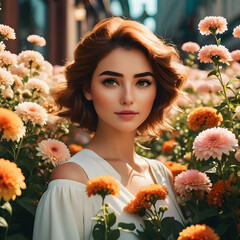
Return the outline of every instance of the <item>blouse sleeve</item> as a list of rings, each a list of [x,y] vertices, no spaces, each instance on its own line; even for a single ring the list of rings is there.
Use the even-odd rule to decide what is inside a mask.
[[[71,180],[63,179],[58,179],[49,183],[48,189],[43,195],[38,205],[34,223],[33,240],[77,240],[90,239],[89,235],[91,232],[92,222],[91,218],[95,215],[91,202],[91,199],[88,198],[85,192],[85,185]]]

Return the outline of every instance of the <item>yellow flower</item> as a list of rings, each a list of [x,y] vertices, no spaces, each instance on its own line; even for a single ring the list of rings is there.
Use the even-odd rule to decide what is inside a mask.
[[[220,124],[223,120],[221,113],[217,114],[217,110],[211,107],[200,107],[191,111],[189,115],[188,116],[188,122],[189,128],[190,128],[195,131],[201,129],[199,128],[204,128],[204,129],[216,127],[220,125]]]
[[[164,164],[171,172],[174,178],[179,174],[182,172],[187,170],[187,165],[183,165],[179,163],[172,161],[166,161]]]
[[[192,225],[186,228],[181,232],[180,232],[179,236],[177,240],[214,240],[218,240],[220,239],[218,235],[215,233],[213,229],[208,226],[204,224],[201,225],[199,224],[195,225]]]
[[[86,189],[86,191],[89,198],[91,195],[95,195],[97,194],[102,196],[103,197],[110,194],[114,196],[116,196],[118,195],[120,191],[120,187],[114,177],[110,176],[98,176],[100,177],[95,177],[90,179],[87,184]]]
[[[10,199],[15,200],[16,196],[20,196],[21,194],[21,189],[25,189],[26,185],[24,181],[25,178],[22,173],[20,168],[18,168],[16,164],[2,158],[0,160],[0,198],[1,200],[2,196],[5,201],[9,201]]]

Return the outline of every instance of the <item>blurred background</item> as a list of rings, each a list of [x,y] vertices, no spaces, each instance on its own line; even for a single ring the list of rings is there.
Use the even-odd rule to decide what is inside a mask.
[[[206,44],[210,44],[209,39],[205,36],[200,35],[197,27],[200,20],[207,16],[222,16],[227,19],[229,31],[221,35],[224,45],[231,51],[239,48],[239,43],[236,38],[232,38],[232,31],[234,27],[240,24],[240,0],[0,0],[1,5],[0,16],[0,23],[7,25],[15,29],[17,40],[7,42],[7,49],[14,53],[18,53],[23,50],[30,49],[30,43],[26,40],[29,34],[37,34],[45,38],[47,42],[46,47],[39,47],[37,50],[42,53],[46,60],[50,61],[54,65],[62,65],[73,58],[73,51],[77,43],[85,33],[89,31],[99,21],[104,18],[112,16],[124,16],[141,22],[159,36],[164,38],[176,44],[179,49],[185,41],[195,41],[201,46]]]

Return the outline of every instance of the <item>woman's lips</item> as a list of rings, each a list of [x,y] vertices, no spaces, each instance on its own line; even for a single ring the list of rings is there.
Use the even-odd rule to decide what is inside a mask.
[[[134,118],[138,113],[130,110],[128,110],[124,111],[117,112],[114,114],[117,114],[121,119],[126,120],[130,120]]]

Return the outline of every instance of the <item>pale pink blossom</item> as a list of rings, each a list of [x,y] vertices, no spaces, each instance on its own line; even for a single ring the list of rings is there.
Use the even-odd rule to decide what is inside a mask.
[[[52,163],[54,167],[70,159],[70,152],[66,145],[62,142],[58,140],[54,139],[48,139],[40,142],[36,148],[36,150],[38,150],[37,156],[43,157],[41,158],[46,161],[43,162],[46,163]]]
[[[14,83],[15,87],[19,87],[17,88],[22,87],[23,87],[23,83],[21,79],[18,75],[13,74]]]
[[[36,103],[32,102],[22,102],[15,107],[15,111],[23,120],[26,124],[30,120],[34,127],[37,124],[41,126],[45,125],[47,120],[47,113],[45,109],[43,107]]]
[[[14,93],[11,87],[9,85],[8,88],[7,86],[5,90],[1,92],[1,95],[6,99],[12,99],[14,95]]]
[[[240,59],[240,50],[235,50],[231,52],[231,56],[233,61],[239,61]]]
[[[11,65],[16,65],[17,63],[17,55],[15,54],[13,54],[9,51],[2,51],[4,52],[0,52],[0,67],[7,66],[9,67]]]
[[[18,77],[23,77],[28,73],[28,69],[24,66],[24,63],[22,63],[16,66],[10,66],[9,71],[13,74],[20,76]]]
[[[45,46],[46,44],[46,40],[42,37],[38,35],[30,35],[27,37],[27,41],[28,41],[37,45],[41,46]]]
[[[235,27],[233,31],[233,36],[236,38],[240,38],[240,25],[236,27]]]
[[[22,97],[24,98],[28,98],[32,97],[32,93],[27,89],[26,89],[22,91]]]
[[[15,82],[14,81],[12,74],[10,72],[3,68],[0,68],[0,83],[6,85],[11,85]]]
[[[210,28],[215,28],[216,30],[216,34],[220,34],[226,31],[227,29],[227,22],[225,18],[223,17],[217,16],[219,17],[213,16],[209,16],[207,17],[206,17],[202,20],[200,22],[198,26],[198,28],[201,34],[203,35],[207,35],[211,34]]]
[[[235,154],[235,158],[239,163],[240,161],[240,150],[239,148]]]
[[[13,28],[10,27],[2,24],[0,24],[0,35],[5,37],[7,39],[16,39],[15,33]]]
[[[39,71],[41,71],[47,74],[48,75],[52,75],[53,73],[53,68],[52,64],[45,60],[45,62],[44,60],[40,67]]]
[[[42,64],[44,60],[43,56],[38,52],[37,51],[29,50],[25,50],[27,51],[22,51],[18,56],[18,60],[20,63],[24,63],[27,67],[31,67],[30,66],[30,62],[32,64],[31,66],[34,67],[35,67]]]
[[[65,66],[55,65],[53,67],[53,74],[64,74],[65,70]]]
[[[212,81],[200,81],[197,86],[196,89],[197,92],[204,93],[215,93],[222,90],[222,87],[220,83]]]
[[[198,160],[202,161],[203,159],[207,161],[210,157],[219,159],[220,160],[222,159],[222,155],[223,153],[227,155],[228,156],[230,151],[234,151],[234,147],[238,146],[238,142],[235,136],[232,132],[225,128],[218,127],[214,127],[203,131],[196,137],[193,143],[193,152],[197,159]]]
[[[234,113],[233,119],[239,121],[240,119],[240,106],[237,106],[235,110],[235,115]]]
[[[176,190],[180,195],[181,196],[187,197],[194,191],[199,191],[210,192],[212,185],[209,178],[206,174],[199,171],[195,169],[191,169],[183,172],[177,175],[175,179],[174,184]]]
[[[4,51],[6,47],[4,43],[0,42],[0,52]]]
[[[48,118],[47,121],[46,126],[50,131],[55,132],[58,128],[58,123],[63,122],[63,118],[61,117],[50,114],[48,114]]]
[[[198,55],[198,60],[199,58],[200,62],[208,63],[212,63],[213,62],[212,58],[214,57],[218,57],[219,58],[219,62],[226,63],[227,63],[230,61],[232,61],[231,55],[226,47],[222,45],[216,46],[218,45],[206,45],[201,48],[200,51]]]
[[[47,94],[49,93],[49,87],[43,80],[36,78],[30,78],[25,86],[26,86],[26,88],[31,90],[35,90],[40,93]]]
[[[191,41],[184,43],[181,48],[182,50],[188,52],[193,53],[199,51],[200,47],[199,44],[195,43],[197,42],[192,42]]]

